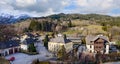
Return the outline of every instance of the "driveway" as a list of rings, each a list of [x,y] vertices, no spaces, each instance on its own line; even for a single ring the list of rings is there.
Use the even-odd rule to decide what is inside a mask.
[[[12,58],[10,57],[15,57],[15,60],[11,63],[16,64],[31,64],[33,60],[38,59],[41,61],[50,59],[51,57],[52,59],[51,55],[52,54],[48,52],[44,46],[40,43],[38,43],[36,49],[37,47],[37,51],[40,53],[37,55],[29,55],[22,53],[17,53],[4,57],[7,59]]]

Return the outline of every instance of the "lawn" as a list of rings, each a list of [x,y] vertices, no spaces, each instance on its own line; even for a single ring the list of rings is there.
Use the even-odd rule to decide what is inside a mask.
[[[107,34],[107,32],[102,29],[102,26],[98,25],[91,25],[84,27],[87,28],[89,34]]]

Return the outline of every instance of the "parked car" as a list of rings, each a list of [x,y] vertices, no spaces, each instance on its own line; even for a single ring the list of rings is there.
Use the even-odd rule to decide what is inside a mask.
[[[15,59],[15,57],[12,57],[7,60],[11,61],[14,61]]]

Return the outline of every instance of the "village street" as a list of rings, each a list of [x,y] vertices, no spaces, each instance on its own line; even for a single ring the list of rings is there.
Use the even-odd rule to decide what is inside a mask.
[[[38,52],[40,53],[37,55],[29,55],[22,53],[17,53],[4,57],[7,59],[12,58],[10,57],[15,57],[15,60],[11,63],[14,64],[31,64],[33,60],[38,59],[41,61],[44,60],[50,59],[51,57],[51,53],[48,52],[44,46],[40,43],[38,43],[36,47]]]

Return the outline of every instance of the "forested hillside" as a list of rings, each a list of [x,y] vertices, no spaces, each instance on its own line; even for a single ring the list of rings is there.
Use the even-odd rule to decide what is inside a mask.
[[[51,32],[61,32],[69,34],[76,33],[83,33],[83,32],[87,34],[89,33],[92,34],[97,34],[102,33],[106,34],[110,33],[111,34],[110,32],[112,32],[112,30],[117,30],[116,34],[115,32],[114,34],[118,35],[120,32],[118,29],[120,26],[120,17],[114,17],[106,15],[94,14],[69,14],[59,13],[61,14],[56,14],[44,17],[33,17],[31,18],[18,23],[14,24],[16,29],[18,30],[16,31],[22,32],[26,32],[30,31],[30,32],[34,31]],[[95,31],[96,29],[100,29],[96,31]]]

